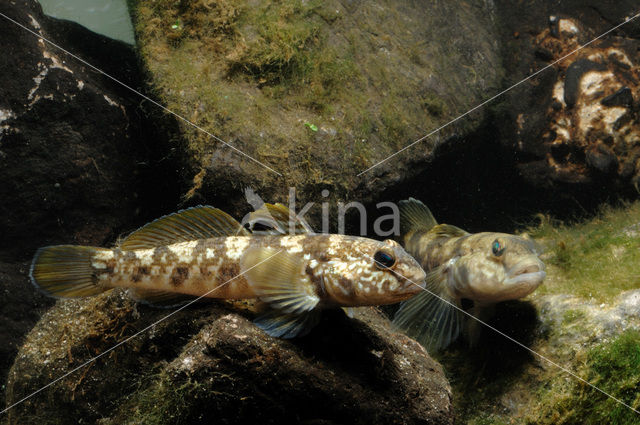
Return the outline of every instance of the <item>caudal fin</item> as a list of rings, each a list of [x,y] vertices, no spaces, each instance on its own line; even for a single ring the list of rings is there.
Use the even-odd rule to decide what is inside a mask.
[[[30,278],[35,286],[50,296],[57,297],[80,297],[96,295],[111,288],[99,285],[95,275],[96,270],[92,265],[92,260],[95,254],[104,249],[84,246],[60,245],[41,248],[35,253],[30,272]]]

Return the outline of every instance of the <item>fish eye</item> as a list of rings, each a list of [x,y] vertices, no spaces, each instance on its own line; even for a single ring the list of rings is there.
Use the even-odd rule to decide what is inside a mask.
[[[503,254],[506,249],[497,239],[493,241],[492,246],[492,252],[494,256],[499,257]]]
[[[374,261],[376,266],[380,269],[389,269],[393,267],[396,263],[396,258],[390,253],[383,251],[377,251],[374,255]]]

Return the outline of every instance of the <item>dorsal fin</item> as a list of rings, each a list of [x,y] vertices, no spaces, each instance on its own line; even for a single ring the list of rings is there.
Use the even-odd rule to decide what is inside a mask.
[[[249,233],[235,219],[219,209],[208,206],[198,206],[167,215],[149,223],[132,233],[121,242],[120,248],[124,250],[147,249],[176,243],[222,236],[246,235]]]
[[[433,227],[430,232],[432,232],[439,236],[448,237],[456,237],[468,235],[469,233],[455,226],[446,224],[440,224]]]
[[[260,234],[290,234],[290,221],[293,220],[294,222],[293,230],[295,234],[313,233],[313,229],[308,226],[308,224],[294,216],[286,206],[280,203],[272,204],[265,203],[261,208],[249,214],[248,222],[253,233]],[[254,230],[256,223],[267,227],[267,230]]]
[[[420,201],[410,197],[408,200],[404,200],[399,202],[400,216],[400,223],[401,233],[405,235],[412,231],[422,230],[427,231],[437,225],[437,222],[428,208]]]

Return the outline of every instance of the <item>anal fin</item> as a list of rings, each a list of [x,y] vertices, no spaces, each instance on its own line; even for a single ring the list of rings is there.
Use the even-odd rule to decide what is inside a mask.
[[[151,289],[129,288],[129,294],[134,300],[160,308],[170,308],[177,307],[184,305],[197,298],[196,296],[173,292]]]

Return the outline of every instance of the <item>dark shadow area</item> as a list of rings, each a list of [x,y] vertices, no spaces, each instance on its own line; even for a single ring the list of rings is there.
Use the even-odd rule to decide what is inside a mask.
[[[463,395],[456,400],[457,408],[461,413],[475,404],[497,399],[508,390],[515,377],[519,376],[526,365],[531,363],[537,357],[529,351],[493,330],[482,325],[480,340],[471,348],[462,338],[448,349],[435,356],[445,369],[446,374],[454,389],[454,394]],[[531,346],[535,338],[538,319],[535,307],[528,302],[515,300],[497,304],[494,315],[486,323],[527,347]]]
[[[305,355],[316,358],[338,370],[342,371],[366,387],[374,388],[378,391],[392,391],[397,372],[391,351],[392,347],[365,323],[359,320],[347,317],[342,310],[329,309],[322,312],[321,322],[305,337],[296,340],[292,340],[294,344],[300,347]]]
[[[396,202],[411,197],[419,199],[429,207],[438,222],[452,224],[470,232],[491,231],[511,232],[536,223],[535,214],[549,214],[555,218],[568,221],[580,220],[594,215],[603,203],[620,204],[627,199],[637,198],[637,193],[628,192],[621,195],[619,188],[614,190],[612,181],[595,176],[591,185],[554,182],[553,187],[546,188],[534,187],[525,180],[519,171],[515,154],[498,141],[494,123],[488,123],[481,131],[467,138],[440,145],[434,154],[434,159],[427,170],[400,187],[383,193],[379,196],[377,202]],[[379,208],[373,203],[366,206],[369,213],[367,234],[373,235],[373,224],[378,217],[390,214],[390,208]],[[351,209],[347,215],[347,233],[359,234],[359,214]]]

